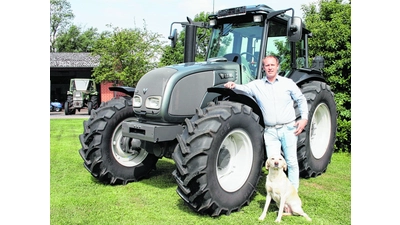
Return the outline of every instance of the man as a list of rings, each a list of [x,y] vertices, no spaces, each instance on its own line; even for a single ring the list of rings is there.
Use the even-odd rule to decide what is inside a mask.
[[[263,69],[266,73],[266,77],[243,85],[239,85],[230,81],[223,85],[227,88],[242,90],[250,95],[254,96],[262,111],[265,125],[264,134],[267,156],[281,153],[281,146],[288,165],[288,178],[297,190],[299,186],[299,169],[297,157],[297,137],[307,125],[308,117],[308,110],[307,101],[301,91],[291,79],[277,75],[279,70],[279,61],[277,57],[269,55],[263,59]],[[296,117],[293,101],[297,101],[301,116],[301,120],[295,121]]]

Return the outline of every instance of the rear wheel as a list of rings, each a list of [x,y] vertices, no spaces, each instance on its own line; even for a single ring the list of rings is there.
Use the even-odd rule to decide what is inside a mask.
[[[88,115],[90,115],[92,110],[92,105],[93,105],[91,101],[89,101],[88,104]]]
[[[90,99],[90,100],[92,103],[92,109],[97,109],[99,107],[99,103],[98,96],[96,95],[92,95]]]
[[[178,183],[177,193],[191,208],[197,212],[214,216],[218,216],[222,214],[229,214],[248,204],[254,192],[261,175],[264,153],[262,134],[263,128],[258,124],[259,118],[250,107],[239,103],[222,101],[216,104],[212,103],[204,109],[196,109],[196,115],[190,120],[186,118],[186,127],[182,134],[178,136],[179,144],[172,155],[176,165],[173,175]]]
[[[307,126],[299,136],[297,145],[298,151],[298,158],[300,170],[300,176],[304,178],[315,177],[320,175],[325,172],[331,160],[331,157],[334,151],[334,144],[336,139],[337,121],[337,115],[336,106],[333,93],[328,85],[325,83],[316,81],[315,81],[302,85],[301,89],[307,100],[309,111],[309,117]]]
[[[98,109],[93,111],[88,121],[84,121],[84,133],[79,136],[80,142],[82,147],[79,152],[84,162],[84,166],[95,178],[104,183],[111,184],[126,184],[132,181],[137,181],[149,174],[154,169],[159,157],[149,153],[143,149],[133,149],[131,143],[133,139],[122,136],[122,122],[137,120],[133,111],[131,97],[122,97],[118,99],[113,99],[105,103]]]

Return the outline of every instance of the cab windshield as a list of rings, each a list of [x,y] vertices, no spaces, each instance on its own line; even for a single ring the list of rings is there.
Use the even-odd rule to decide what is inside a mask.
[[[242,23],[238,24],[232,23],[220,25],[213,30],[210,48],[207,58],[220,57],[224,57],[231,61],[237,62],[242,65],[242,83],[247,83],[256,78],[257,71],[260,52],[261,39],[263,31],[263,23],[247,22],[249,23]]]

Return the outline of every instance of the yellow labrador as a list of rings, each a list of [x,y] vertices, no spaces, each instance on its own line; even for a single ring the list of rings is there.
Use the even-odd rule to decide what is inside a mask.
[[[263,220],[266,216],[269,205],[272,199],[274,200],[279,208],[278,215],[275,221],[279,223],[283,215],[299,215],[305,217],[309,222],[312,219],[303,211],[302,207],[302,203],[300,198],[294,186],[292,185],[284,172],[288,168],[285,159],[281,155],[277,155],[268,158],[265,165],[267,170],[269,170],[266,180],[266,185],[265,185],[267,193],[265,206],[263,211],[258,220]]]

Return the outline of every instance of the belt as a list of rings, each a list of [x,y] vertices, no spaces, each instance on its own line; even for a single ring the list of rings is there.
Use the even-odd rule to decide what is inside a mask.
[[[270,126],[268,125],[265,126],[268,128],[273,128],[277,129],[281,128],[286,125],[292,123],[293,121],[290,122],[282,124],[278,124]]]

